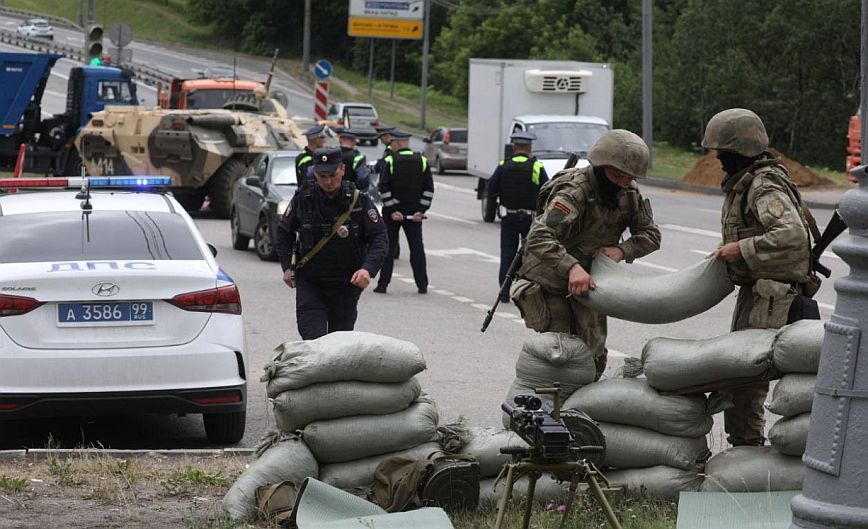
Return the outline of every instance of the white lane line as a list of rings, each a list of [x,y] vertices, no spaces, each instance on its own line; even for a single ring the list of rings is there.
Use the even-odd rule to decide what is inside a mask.
[[[476,196],[477,192],[473,190],[449,184],[439,182],[435,182],[435,188],[442,188],[442,189],[461,193]]]
[[[645,262],[639,260],[635,260],[633,264],[642,265],[651,268],[669,272],[676,272],[679,270],[677,269],[661,265]]]
[[[627,358],[631,356],[622,352],[612,349],[608,348],[610,349],[607,349],[607,353],[608,357],[613,358]]]
[[[472,303],[471,306],[480,310],[488,312],[487,311],[491,308],[487,305],[486,305],[479,303]]]
[[[690,249],[689,251],[692,253],[702,255],[706,257],[714,250],[708,250]]]
[[[703,212],[710,213],[719,214],[721,213],[720,210],[715,209],[703,208],[699,208],[698,211]]]
[[[710,237],[720,240],[721,236],[720,232],[689,227],[672,224],[662,224],[658,227],[665,229],[698,235]]]
[[[827,304],[818,302],[819,309],[820,308],[828,310],[833,311],[835,307],[832,305]]]
[[[475,221],[471,221],[464,219],[435,212],[429,211],[426,213],[428,217],[429,216],[437,218],[441,218],[455,222],[471,225],[481,224],[481,222]]]
[[[456,295],[455,294],[447,290],[439,289],[432,289],[433,291],[434,292],[441,295],[447,296],[451,297]]]
[[[47,94],[51,95],[65,99],[67,96],[67,94],[49,90],[44,90],[43,94]]]
[[[519,316],[515,314],[506,312],[496,312],[495,315],[496,316],[507,319],[514,319],[519,318]],[[489,310],[487,307],[486,311]]]
[[[414,280],[410,278],[399,278],[399,280],[405,283],[414,283]]]
[[[473,303],[474,300],[461,296],[452,296],[452,299],[462,303]]]

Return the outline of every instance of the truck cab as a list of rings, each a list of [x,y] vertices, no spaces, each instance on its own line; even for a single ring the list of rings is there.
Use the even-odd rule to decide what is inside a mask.
[[[86,66],[73,68],[70,72],[67,90],[66,113],[74,117],[78,130],[89,121],[91,114],[104,110],[106,106],[115,105],[139,105],[135,84],[130,73],[127,71],[112,67],[94,67]]]
[[[171,80],[168,87],[158,89],[158,103],[161,109],[222,109],[224,104],[233,97],[242,94],[253,94],[256,87],[263,86],[260,82],[229,79],[213,79],[209,78],[197,79],[184,79],[176,78]]]

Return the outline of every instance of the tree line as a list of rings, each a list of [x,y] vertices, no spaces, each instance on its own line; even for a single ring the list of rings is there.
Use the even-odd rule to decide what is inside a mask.
[[[654,0],[654,137],[680,147],[697,149],[707,120],[719,110],[735,106],[751,108],[764,118],[773,146],[804,163],[843,169],[847,120],[858,110],[860,70],[860,2],[856,0]],[[468,58],[562,59],[611,63],[615,71],[615,126],[641,132],[642,28],[641,0],[431,0],[431,86],[439,91],[467,99]],[[296,57],[301,55],[303,8],[302,0],[188,0],[188,14],[192,21],[211,25],[217,35],[231,40],[243,52],[267,54],[275,45]],[[363,73],[367,70],[369,40],[346,36],[348,0],[317,0],[312,3],[312,59],[327,57]],[[418,84],[421,70],[421,41],[398,41],[397,79]],[[375,41],[375,76],[389,77],[389,41]]]

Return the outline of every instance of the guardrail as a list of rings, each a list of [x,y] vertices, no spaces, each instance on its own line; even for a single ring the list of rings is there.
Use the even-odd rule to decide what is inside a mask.
[[[68,58],[83,62],[85,58],[81,48],[58,43],[51,41],[27,37],[10,30],[0,29],[0,42],[38,52],[45,52],[62,53]],[[134,76],[149,84],[154,84],[158,82],[169,83],[173,75],[155,68],[134,63],[123,64],[123,68],[130,70]]]
[[[0,15],[5,15],[13,17],[26,19],[37,18],[47,20],[57,26],[61,26],[79,30],[83,30],[83,28],[75,23],[66,18],[48,15],[41,13],[0,6]]]

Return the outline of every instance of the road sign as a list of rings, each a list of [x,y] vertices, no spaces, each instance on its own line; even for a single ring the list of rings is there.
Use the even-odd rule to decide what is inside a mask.
[[[124,23],[115,23],[109,29],[109,37],[111,42],[116,46],[122,48],[128,45],[132,41],[133,35],[130,26]]]
[[[354,17],[350,16],[348,26],[348,34],[352,37],[366,37],[400,39],[414,39],[418,40],[423,38],[423,22],[418,20],[387,19]]]
[[[322,120],[326,119],[327,114],[326,110],[328,103],[329,82],[325,81],[317,81],[315,88],[315,118]]]
[[[422,20],[424,12],[424,0],[350,0],[349,15],[352,17],[382,19],[401,19]]]
[[[314,72],[317,78],[321,80],[326,80],[332,75],[333,71],[333,67],[331,63],[326,60],[322,59],[317,61],[314,67]]]

